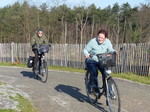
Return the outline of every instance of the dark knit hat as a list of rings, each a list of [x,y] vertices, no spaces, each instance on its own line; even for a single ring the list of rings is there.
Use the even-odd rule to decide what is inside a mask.
[[[37,31],[37,34],[40,30],[41,31],[43,32],[43,31],[40,27]]]

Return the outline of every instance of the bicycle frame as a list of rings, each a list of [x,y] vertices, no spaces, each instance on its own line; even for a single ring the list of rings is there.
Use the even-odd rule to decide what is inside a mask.
[[[45,62],[45,57],[44,53],[39,53],[39,52],[38,50],[39,60],[39,67],[38,65],[39,74],[42,74],[43,72],[43,67],[44,69],[43,65],[44,60]]]

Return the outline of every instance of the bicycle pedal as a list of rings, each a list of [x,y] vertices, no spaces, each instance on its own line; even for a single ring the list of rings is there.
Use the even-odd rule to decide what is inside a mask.
[[[92,90],[88,90],[89,93],[92,94],[95,92]]]
[[[113,99],[116,99],[116,96],[115,95],[111,95],[112,100]]]
[[[95,95],[98,99],[100,97],[100,93],[95,93]]]
[[[106,100],[106,104],[108,107],[108,100]]]
[[[38,79],[38,75],[37,75],[33,78]]]
[[[41,75],[43,78],[44,74],[43,74],[38,74]]]

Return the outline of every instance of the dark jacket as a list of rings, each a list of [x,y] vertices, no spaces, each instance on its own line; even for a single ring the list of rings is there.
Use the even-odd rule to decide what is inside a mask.
[[[31,42],[31,46],[35,44],[44,45],[48,44],[48,40],[46,36],[44,35],[41,36],[43,37],[39,37],[36,33],[31,39],[30,44]]]

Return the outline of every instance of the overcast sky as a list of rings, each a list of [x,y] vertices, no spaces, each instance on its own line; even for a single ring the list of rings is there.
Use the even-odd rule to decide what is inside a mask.
[[[48,3],[48,4],[53,6],[54,5],[59,5],[63,3],[67,4],[70,7],[76,6],[80,6],[85,5],[83,6],[88,6],[93,3],[97,6],[96,7],[104,8],[108,6],[108,5],[112,6],[116,3],[119,3],[117,4],[122,5],[124,3],[128,2],[131,6],[132,7],[138,6],[141,4],[139,3],[145,4],[150,3],[150,0],[26,0],[27,1],[31,4],[41,5],[41,4],[45,2]],[[11,5],[18,1],[18,2],[22,3],[24,0],[0,0],[0,8],[5,7],[3,6]]]

